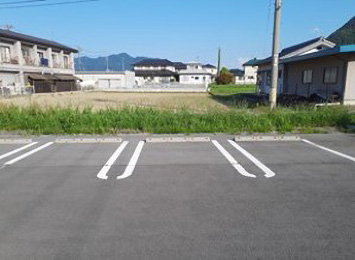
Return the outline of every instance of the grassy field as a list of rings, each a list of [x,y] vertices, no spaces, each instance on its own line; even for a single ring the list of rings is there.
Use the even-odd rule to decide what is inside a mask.
[[[256,91],[256,85],[211,85],[210,88],[210,93],[214,95],[227,95],[238,94],[251,93],[255,93]]]
[[[272,112],[266,107],[261,105],[250,108],[247,102],[242,102],[234,95],[184,94],[117,93],[96,93],[92,92],[84,93],[71,93],[35,95],[31,97],[15,97],[7,99],[0,99],[0,131],[30,134],[106,134],[129,133],[210,133],[263,133],[278,132],[307,133],[324,132],[334,128],[342,130],[355,124],[355,114],[344,107],[324,107],[316,110],[312,107],[279,108]]]
[[[89,107],[96,111],[103,109],[110,108],[117,109],[127,107],[153,108],[165,110],[172,110],[187,109],[193,112],[199,113],[211,110],[220,110],[225,111],[230,109],[230,107],[220,102],[215,101],[209,93],[122,93],[93,92],[72,92],[68,93],[40,94],[29,96],[12,97],[5,99],[0,99],[0,105],[12,105],[20,107],[30,107],[35,106],[44,109],[55,107],[68,108],[78,108],[83,109]]]

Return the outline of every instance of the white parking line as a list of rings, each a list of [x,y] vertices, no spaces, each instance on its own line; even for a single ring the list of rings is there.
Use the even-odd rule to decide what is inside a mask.
[[[4,165],[7,166],[11,165],[25,158],[46,148],[55,143],[53,142],[49,142],[39,147],[24,154],[12,160],[5,163]]]
[[[118,148],[112,155],[100,171],[97,176],[100,179],[107,180],[108,178],[107,174],[112,166],[123,151],[126,147],[129,142],[127,141],[126,141],[122,143]]]
[[[347,159],[352,161],[355,162],[355,158],[350,156],[334,150],[328,148],[314,143],[308,140],[304,139],[301,140],[306,143],[321,149],[334,154]]]
[[[131,176],[132,175],[138,161],[140,155],[142,151],[143,147],[145,143],[144,141],[140,141],[137,146],[133,155],[128,165],[125,170],[125,172],[121,175],[117,177],[117,180],[119,180],[127,178]]]
[[[212,140],[212,142],[217,148],[232,165],[240,174],[246,177],[255,178],[256,178],[256,176],[252,174],[251,174],[244,169],[232,156],[227,150],[220,145],[218,141],[214,140]]]
[[[14,150],[0,156],[0,160],[8,157],[12,155],[22,151],[37,144],[39,142],[33,142],[29,144]]]
[[[255,157],[239,145],[235,142],[230,140],[228,140],[229,143],[243,154],[258,167],[266,174],[264,176],[267,178],[271,178],[275,176],[276,174],[265,165],[261,162]]]

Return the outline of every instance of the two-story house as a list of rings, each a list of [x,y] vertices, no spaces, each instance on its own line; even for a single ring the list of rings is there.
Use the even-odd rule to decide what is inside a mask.
[[[178,74],[174,63],[166,59],[146,59],[141,61],[134,64],[133,67],[135,74],[136,82],[138,86],[149,84],[165,84],[178,81]]]
[[[186,64],[187,68],[184,70],[179,71],[180,79],[180,83],[185,84],[208,84],[212,83],[213,80],[217,73],[217,71],[215,67],[211,65],[202,65],[201,63],[197,62],[191,62]]]
[[[205,85],[211,83],[215,78],[217,74],[217,70],[215,66],[209,64],[205,65],[197,62],[184,63],[180,62],[172,62],[166,59],[146,59],[134,64],[134,69],[136,81],[139,86],[151,83],[156,84],[162,84],[173,83],[187,85]]]
[[[37,93],[59,92],[66,91],[73,91],[77,90],[76,84],[78,79],[74,75],[74,54],[78,52],[77,50],[56,42],[27,35],[7,30],[0,30],[0,89],[2,94],[21,94],[30,91]]]

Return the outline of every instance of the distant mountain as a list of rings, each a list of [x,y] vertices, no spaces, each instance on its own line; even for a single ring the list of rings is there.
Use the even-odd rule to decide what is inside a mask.
[[[354,16],[351,20],[342,27],[333,33],[327,39],[337,44],[338,45],[350,45],[355,44],[355,18]]]
[[[76,71],[107,71],[107,58],[108,60],[108,67],[110,71],[114,71],[133,70],[133,64],[143,60],[147,57],[133,57],[125,53],[115,55],[111,55],[107,57],[103,57],[93,58],[85,56],[80,58],[75,58],[75,67]]]

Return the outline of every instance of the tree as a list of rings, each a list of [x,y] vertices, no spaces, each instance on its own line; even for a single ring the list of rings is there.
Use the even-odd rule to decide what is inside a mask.
[[[224,85],[231,84],[233,81],[234,76],[233,74],[229,72],[228,68],[224,67],[221,69],[220,76],[216,78],[216,83],[219,85]]]

